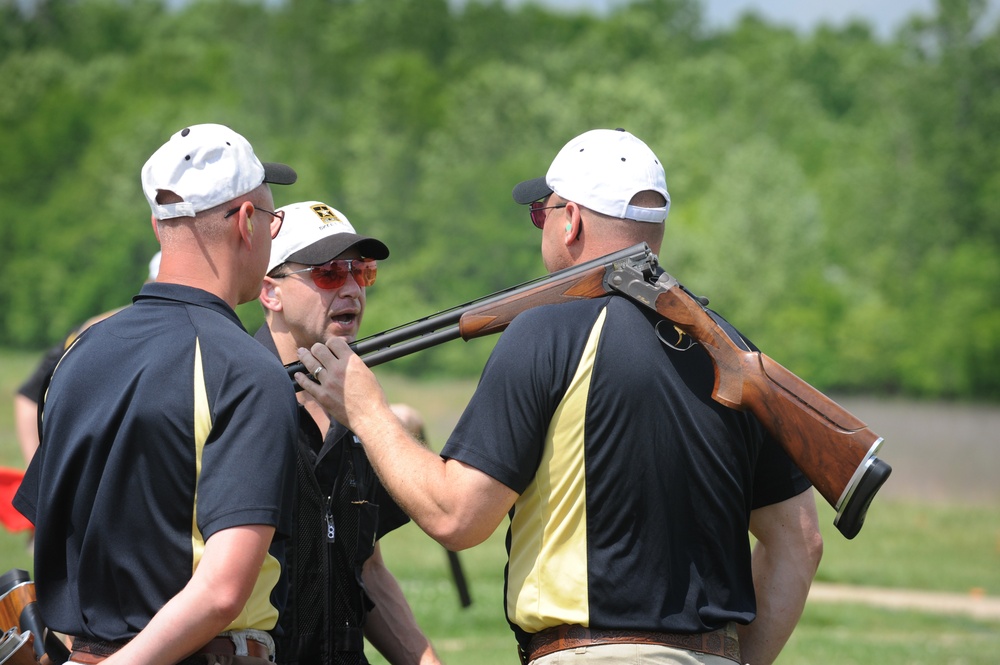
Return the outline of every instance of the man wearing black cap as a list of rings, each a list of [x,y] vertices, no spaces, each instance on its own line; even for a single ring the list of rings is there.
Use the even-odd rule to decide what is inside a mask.
[[[320,379],[317,385],[299,373],[297,382],[358,434],[379,476],[416,524],[451,549],[467,548],[484,540],[510,511],[504,606],[524,663],[555,663],[771,663],[797,624],[822,551],[814,498],[808,481],[752,415],[724,407],[711,398],[715,373],[709,356],[698,348],[683,350],[662,344],[655,330],[660,317],[626,298],[610,295],[529,309],[516,317],[499,339],[471,401],[439,457],[415,443],[392,416],[374,376],[348,346],[335,340],[299,353],[301,362]],[[523,182],[514,189],[515,202],[529,206],[531,222],[541,230],[542,257],[550,272],[576,265],[645,242],[658,253],[670,204],[662,165],[646,144],[625,131],[593,130],[571,140],[555,157],[545,177]],[[752,554],[747,530],[758,539]]]
[[[298,393],[301,404],[294,542],[287,561],[292,583],[287,608],[279,620],[283,635],[277,639],[278,663],[309,663],[313,665],[360,665],[368,662],[363,652],[364,636],[392,663],[430,665],[438,663],[435,652],[419,628],[399,586],[382,559],[378,538],[410,521],[381,486],[355,434],[333,419],[306,393]],[[389,250],[380,240],[358,235],[343,213],[320,201],[306,201],[281,208],[285,221],[272,246],[271,257],[259,298],[267,321],[255,337],[285,363],[297,361],[297,349],[337,337],[351,343],[356,340],[366,304],[366,288],[375,281],[378,260],[388,258]]]
[[[38,604],[47,627],[71,637],[71,662],[115,665],[236,662],[265,663],[274,658],[272,631],[285,596],[283,539],[290,534],[296,422],[295,397],[281,364],[247,334],[233,308],[256,297],[269,259],[272,238],[281,226],[268,183],[292,184],[296,174],[286,165],[262,164],[245,138],[223,125],[193,125],[174,134],[143,166],[141,178],[162,252],[157,282],[145,284],[131,306],[89,328],[73,342],[53,374],[43,408],[42,440],[13,503],[36,526],[35,569]]]

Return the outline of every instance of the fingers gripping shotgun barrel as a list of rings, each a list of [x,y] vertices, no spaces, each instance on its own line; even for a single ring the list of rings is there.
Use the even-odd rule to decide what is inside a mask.
[[[715,372],[713,399],[727,407],[750,411],[773,436],[836,512],[834,523],[846,538],[851,539],[860,531],[868,508],[875,494],[891,473],[891,467],[875,456],[883,440],[858,419],[794,374],[764,354],[747,348],[742,339],[734,340],[720,325],[703,304],[693,297],[669,273],[662,273],[654,282],[653,267],[624,264],[609,270],[606,278],[608,286],[655,310],[703,347],[713,361]]]

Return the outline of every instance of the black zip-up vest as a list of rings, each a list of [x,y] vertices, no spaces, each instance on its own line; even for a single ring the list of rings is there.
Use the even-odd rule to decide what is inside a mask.
[[[366,616],[372,605],[362,582],[362,565],[373,554],[378,520],[378,506],[372,502],[373,476],[360,444],[350,431],[334,421],[319,451],[320,434],[308,413],[302,408],[297,460],[295,514],[296,534],[287,554],[287,567],[290,583],[289,598],[279,623],[284,634],[276,639],[277,662],[283,665],[365,665],[363,629]]]

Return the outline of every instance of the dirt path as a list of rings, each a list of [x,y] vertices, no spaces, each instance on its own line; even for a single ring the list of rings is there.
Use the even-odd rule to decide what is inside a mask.
[[[838,602],[867,604],[886,608],[914,610],[942,614],[962,614],[981,620],[1000,621],[1000,597],[992,597],[976,593],[965,594],[906,590],[819,583],[814,583],[811,588],[808,602]]]

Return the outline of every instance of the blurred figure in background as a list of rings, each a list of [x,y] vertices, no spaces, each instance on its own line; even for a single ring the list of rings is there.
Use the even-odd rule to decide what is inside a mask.
[[[426,430],[424,420],[419,411],[410,405],[402,403],[394,403],[389,405],[392,411],[400,421],[404,428],[418,441],[427,444]]]
[[[120,307],[90,318],[81,325],[71,330],[63,341],[49,348],[27,380],[19,387],[14,399],[15,424],[17,437],[26,466],[30,461],[38,446],[38,406],[42,400],[44,390],[59,360],[78,335],[95,323],[103,320],[122,309]],[[158,273],[161,253],[157,252],[150,261],[147,283],[155,281]]]
[[[14,397],[14,415],[15,431],[26,468],[39,445],[38,406],[42,401],[49,380],[64,352],[81,332],[124,308],[120,307],[92,317],[71,331],[62,342],[55,344],[47,350],[30,376],[19,387]],[[30,531],[27,548],[32,549],[34,536],[33,525],[12,507],[11,501],[23,477],[23,468],[5,468],[0,468],[0,522],[10,531]],[[160,251],[149,261],[149,275],[146,283],[155,281],[159,267]]]
[[[429,447],[424,419],[420,412],[410,405],[403,403],[394,403],[389,405],[391,410],[403,426],[415,440]],[[445,548],[449,565],[456,588],[461,606],[466,609],[473,603],[466,576],[458,553]]]

